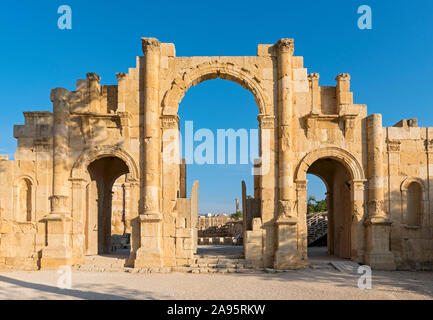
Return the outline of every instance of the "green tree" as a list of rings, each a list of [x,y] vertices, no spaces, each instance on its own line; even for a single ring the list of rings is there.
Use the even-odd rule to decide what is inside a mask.
[[[238,220],[242,218],[242,213],[241,211],[237,211],[237,212],[232,214],[231,217],[232,218],[236,220]]]
[[[307,204],[307,214],[314,213],[326,212],[327,210],[327,203],[326,199],[322,200],[317,200],[314,196],[310,196],[308,199]]]

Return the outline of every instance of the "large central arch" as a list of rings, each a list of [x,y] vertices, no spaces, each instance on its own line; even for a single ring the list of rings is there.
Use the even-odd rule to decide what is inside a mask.
[[[162,102],[162,115],[176,115],[178,112],[178,107],[186,92],[189,88],[207,80],[219,78],[233,81],[239,84],[243,87],[251,92],[254,96],[261,115],[272,115],[272,110],[270,100],[261,84],[259,79],[249,70],[245,68],[236,66],[234,63],[228,62],[213,61],[200,64],[187,70],[173,80],[171,88],[166,93]]]

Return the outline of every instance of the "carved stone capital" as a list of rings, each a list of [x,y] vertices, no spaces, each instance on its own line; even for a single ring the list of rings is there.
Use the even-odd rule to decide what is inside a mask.
[[[87,73],[86,76],[89,81],[97,81],[99,82],[101,78],[100,77],[97,73]]]
[[[144,37],[140,39],[142,40],[142,49],[144,54],[145,54],[151,51],[155,51],[160,49],[160,43],[158,39],[154,38],[148,38]]]
[[[161,121],[161,127],[164,129],[177,129],[178,127],[179,119],[178,115],[164,115],[160,117]]]
[[[280,218],[292,218],[293,216],[293,200],[279,200],[278,203],[279,212],[278,213]]]
[[[120,73],[116,73],[117,80],[120,81],[124,79],[126,77],[127,73],[121,72]]]
[[[67,202],[68,198],[67,196],[59,195],[54,195],[50,197],[51,207],[51,212],[54,213],[59,213],[66,212],[67,206]]]
[[[293,55],[294,49],[294,39],[290,39],[285,38],[278,40],[277,44],[276,44],[279,51],[279,52],[284,53],[288,53],[292,55]]]
[[[369,201],[368,202],[368,211],[369,217],[382,217],[385,215],[384,210],[384,201],[382,200],[371,200]]]
[[[342,73],[338,75],[337,76],[335,79],[337,81],[350,81],[351,79],[350,75],[347,73]]]
[[[260,128],[263,129],[274,129],[275,123],[275,117],[273,116],[259,115],[257,119],[258,119]]]
[[[318,73],[312,73],[308,75],[308,80],[311,82],[315,81],[318,82],[320,77],[320,74]]]
[[[294,181],[296,182],[296,190],[299,191],[306,191],[307,189],[307,184],[308,180],[298,180]]]

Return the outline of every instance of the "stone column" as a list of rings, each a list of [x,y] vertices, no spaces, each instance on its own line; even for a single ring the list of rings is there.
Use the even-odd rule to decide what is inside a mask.
[[[313,73],[308,75],[309,84],[310,88],[311,96],[311,113],[314,114],[321,114],[321,96],[319,82],[319,77],[320,79],[319,73]]]
[[[187,189],[186,182],[186,162],[184,158],[181,160],[180,169],[180,198],[187,198],[187,192],[186,187]]]
[[[126,99],[125,93],[127,92],[126,89],[126,78],[127,74],[125,73],[116,73],[116,75],[118,82],[118,105],[117,112],[125,112],[126,110]]]
[[[367,237],[366,263],[376,269],[391,270],[395,269],[394,257],[389,248],[391,222],[387,217],[384,211],[384,180],[383,139],[382,116],[379,114],[371,114],[367,119],[367,150],[368,154],[367,161],[368,193],[368,217],[365,222]]]
[[[72,264],[72,250],[70,246],[71,226],[71,221],[69,204],[68,200],[70,187],[68,179],[69,177],[68,156],[68,128],[67,124],[69,117],[69,109],[67,101],[69,92],[63,88],[56,88],[51,91],[51,100],[53,104],[53,177],[52,196],[50,197],[51,207],[51,212],[45,218],[47,225],[47,245],[42,251],[41,264],[41,268],[59,267],[59,266]]]
[[[141,240],[140,247],[137,251],[135,263],[135,267],[157,267],[162,265],[161,236],[161,225],[162,217],[160,209],[160,193],[161,165],[160,161],[161,147],[160,109],[159,88],[160,81],[159,77],[161,50],[159,41],[154,38],[142,38],[142,45],[144,57],[144,66],[140,66],[142,74],[144,111],[143,118],[143,139],[141,142],[143,145],[143,163],[141,175],[142,181],[142,185],[140,221],[140,230]]]
[[[275,254],[274,267],[278,269],[296,268],[299,264],[300,258],[297,245],[298,237],[297,215],[294,211],[295,200],[293,175],[292,136],[293,97],[292,82],[292,60],[294,49],[293,39],[280,39],[277,44],[278,76],[278,102],[279,124],[279,172],[279,196],[278,217],[276,222],[278,247]]]
[[[363,263],[365,254],[364,247],[365,243],[364,238],[364,228],[363,224],[365,217],[365,211],[364,207],[365,199],[365,184],[366,180],[353,180],[350,182],[351,186],[351,199],[353,211],[352,218],[351,247],[352,245],[352,260],[357,261],[355,262]]]
[[[307,216],[307,186],[308,180],[296,180],[297,203],[298,221],[298,252],[304,260],[308,259],[308,239]]]
[[[341,73],[343,74],[338,75],[335,80],[337,81],[336,93],[337,105],[337,114],[341,113],[340,112],[341,106],[345,105],[349,105],[353,104],[353,95],[350,91],[350,82],[351,78],[349,74],[345,73]]]
[[[94,73],[87,73],[87,76],[89,88],[89,110],[92,112],[96,113],[100,113],[101,111],[101,94],[100,77],[98,74]]]
[[[235,212],[239,212],[240,211],[239,202],[239,198],[235,198],[236,210]]]

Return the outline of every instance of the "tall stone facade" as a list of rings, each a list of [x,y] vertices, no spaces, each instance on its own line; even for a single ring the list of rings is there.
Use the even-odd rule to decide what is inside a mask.
[[[244,226],[244,256],[257,265],[282,269],[302,266],[307,259],[307,233],[306,222],[307,172],[321,177],[328,188],[329,220],[328,244],[330,253],[381,269],[405,268],[410,265],[432,265],[433,258],[433,128],[419,128],[415,120],[403,120],[393,127],[383,127],[381,114],[367,115],[366,105],[353,104],[349,74],[338,74],[335,87],[319,86],[319,73],[308,74],[301,56],[294,56],[294,40],[282,39],[275,44],[258,46],[256,56],[236,57],[176,57],[174,45],[151,38],[142,38],[143,56],[137,57],[137,66],[117,75],[118,85],[101,85],[98,74],[88,72],[86,80],[78,80],[75,92],[59,87],[51,91],[54,112],[24,112],[25,124],[15,126],[14,133],[18,146],[13,162],[3,155],[0,159],[0,265],[36,269],[83,263],[85,255],[107,252],[112,228],[112,185],[121,175],[123,192],[128,198],[124,216],[125,228],[131,231],[131,252],[128,264],[137,267],[171,266],[188,264],[196,251],[198,182],[193,185],[190,199],[186,198],[184,164],[178,162],[179,104],[188,88],[206,80],[220,78],[234,81],[250,91],[257,99],[261,160],[255,164],[254,197],[243,200],[243,208],[254,201],[255,212]]]

